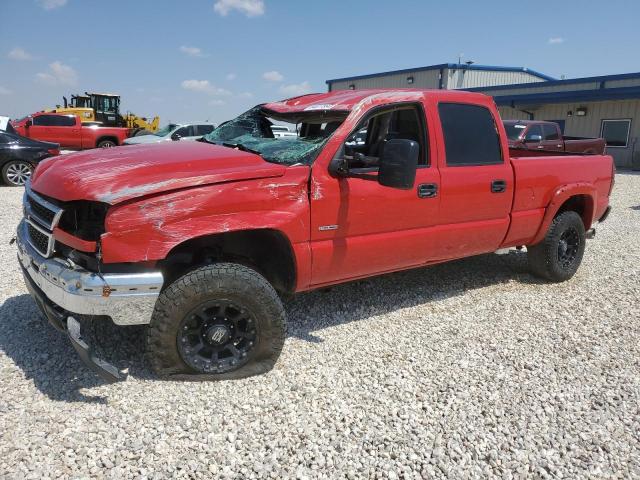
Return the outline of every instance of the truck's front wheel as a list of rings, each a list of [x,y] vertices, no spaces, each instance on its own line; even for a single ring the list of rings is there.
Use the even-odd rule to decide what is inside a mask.
[[[174,282],[160,295],[147,335],[147,352],[152,368],[160,375],[200,374],[205,379],[235,379],[263,373],[271,369],[278,358],[284,344],[286,320],[283,306],[275,290],[265,278],[250,268],[237,264],[221,263],[200,268],[185,275]]]
[[[585,248],[586,235],[584,225],[580,216],[575,211],[565,211],[554,218],[543,241],[536,245],[527,247],[528,262],[531,270],[535,275],[553,282],[561,282],[570,279],[576,272],[582,260]]]

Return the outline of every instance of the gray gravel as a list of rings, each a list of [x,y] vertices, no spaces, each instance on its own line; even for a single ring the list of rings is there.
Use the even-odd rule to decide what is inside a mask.
[[[20,189],[0,188],[0,262],[4,266],[0,281],[0,478],[82,477],[147,478],[345,477],[350,478],[492,477],[583,478],[640,477],[640,175],[618,174],[611,217],[588,244],[583,265],[572,281],[558,285],[543,284],[528,275],[522,254],[488,255],[426,269],[401,273],[300,296],[288,304],[290,331],[283,355],[275,370],[265,376],[224,383],[169,382],[153,378],[142,361],[138,327],[110,334],[102,349],[119,357],[132,373],[127,383],[103,385],[80,364],[67,340],[42,322],[22,283],[10,239],[20,214]]]

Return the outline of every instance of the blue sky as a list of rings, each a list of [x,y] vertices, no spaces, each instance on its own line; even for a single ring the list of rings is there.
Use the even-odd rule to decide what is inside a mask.
[[[459,0],[454,2],[419,0],[368,1],[364,0],[187,0],[166,2],[159,0],[0,0],[0,115],[21,116],[61,102],[62,95],[87,91],[120,92],[124,109],[143,115],[160,114],[162,121],[210,120],[218,122],[231,118],[255,104],[311,91],[326,91],[325,79],[456,61],[459,54],[480,64],[523,66],[557,77],[575,77],[640,71],[640,27],[640,1],[616,1],[558,0],[551,2],[526,2],[494,0]]]

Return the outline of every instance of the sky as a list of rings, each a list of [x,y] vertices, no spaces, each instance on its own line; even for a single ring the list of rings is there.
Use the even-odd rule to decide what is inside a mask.
[[[524,66],[558,78],[640,72],[639,0],[559,0],[537,3],[495,0],[213,0],[0,0],[0,114],[15,118],[62,103],[62,96],[89,91],[118,92],[122,97],[121,109],[143,116],[161,115],[161,123],[210,120],[217,123],[232,118],[256,104],[311,92],[325,91],[327,79],[435,64],[470,60],[483,65]]]

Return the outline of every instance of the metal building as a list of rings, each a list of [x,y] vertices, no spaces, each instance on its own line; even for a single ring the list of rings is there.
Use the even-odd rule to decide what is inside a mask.
[[[378,88],[413,88],[464,89],[485,93],[493,96],[504,119],[531,119],[557,121],[566,135],[574,136],[604,137],[607,142],[607,152],[613,156],[617,166],[640,169],[640,80],[640,73],[635,73],[559,80],[524,67],[506,67],[454,64],[443,64],[432,66],[335,79],[326,81],[329,91],[347,89]]]
[[[522,67],[510,67],[458,64],[441,64],[429,66],[335,79],[326,81],[329,91],[352,89],[385,88],[455,89],[539,82],[553,80],[553,78],[538,72]]]

